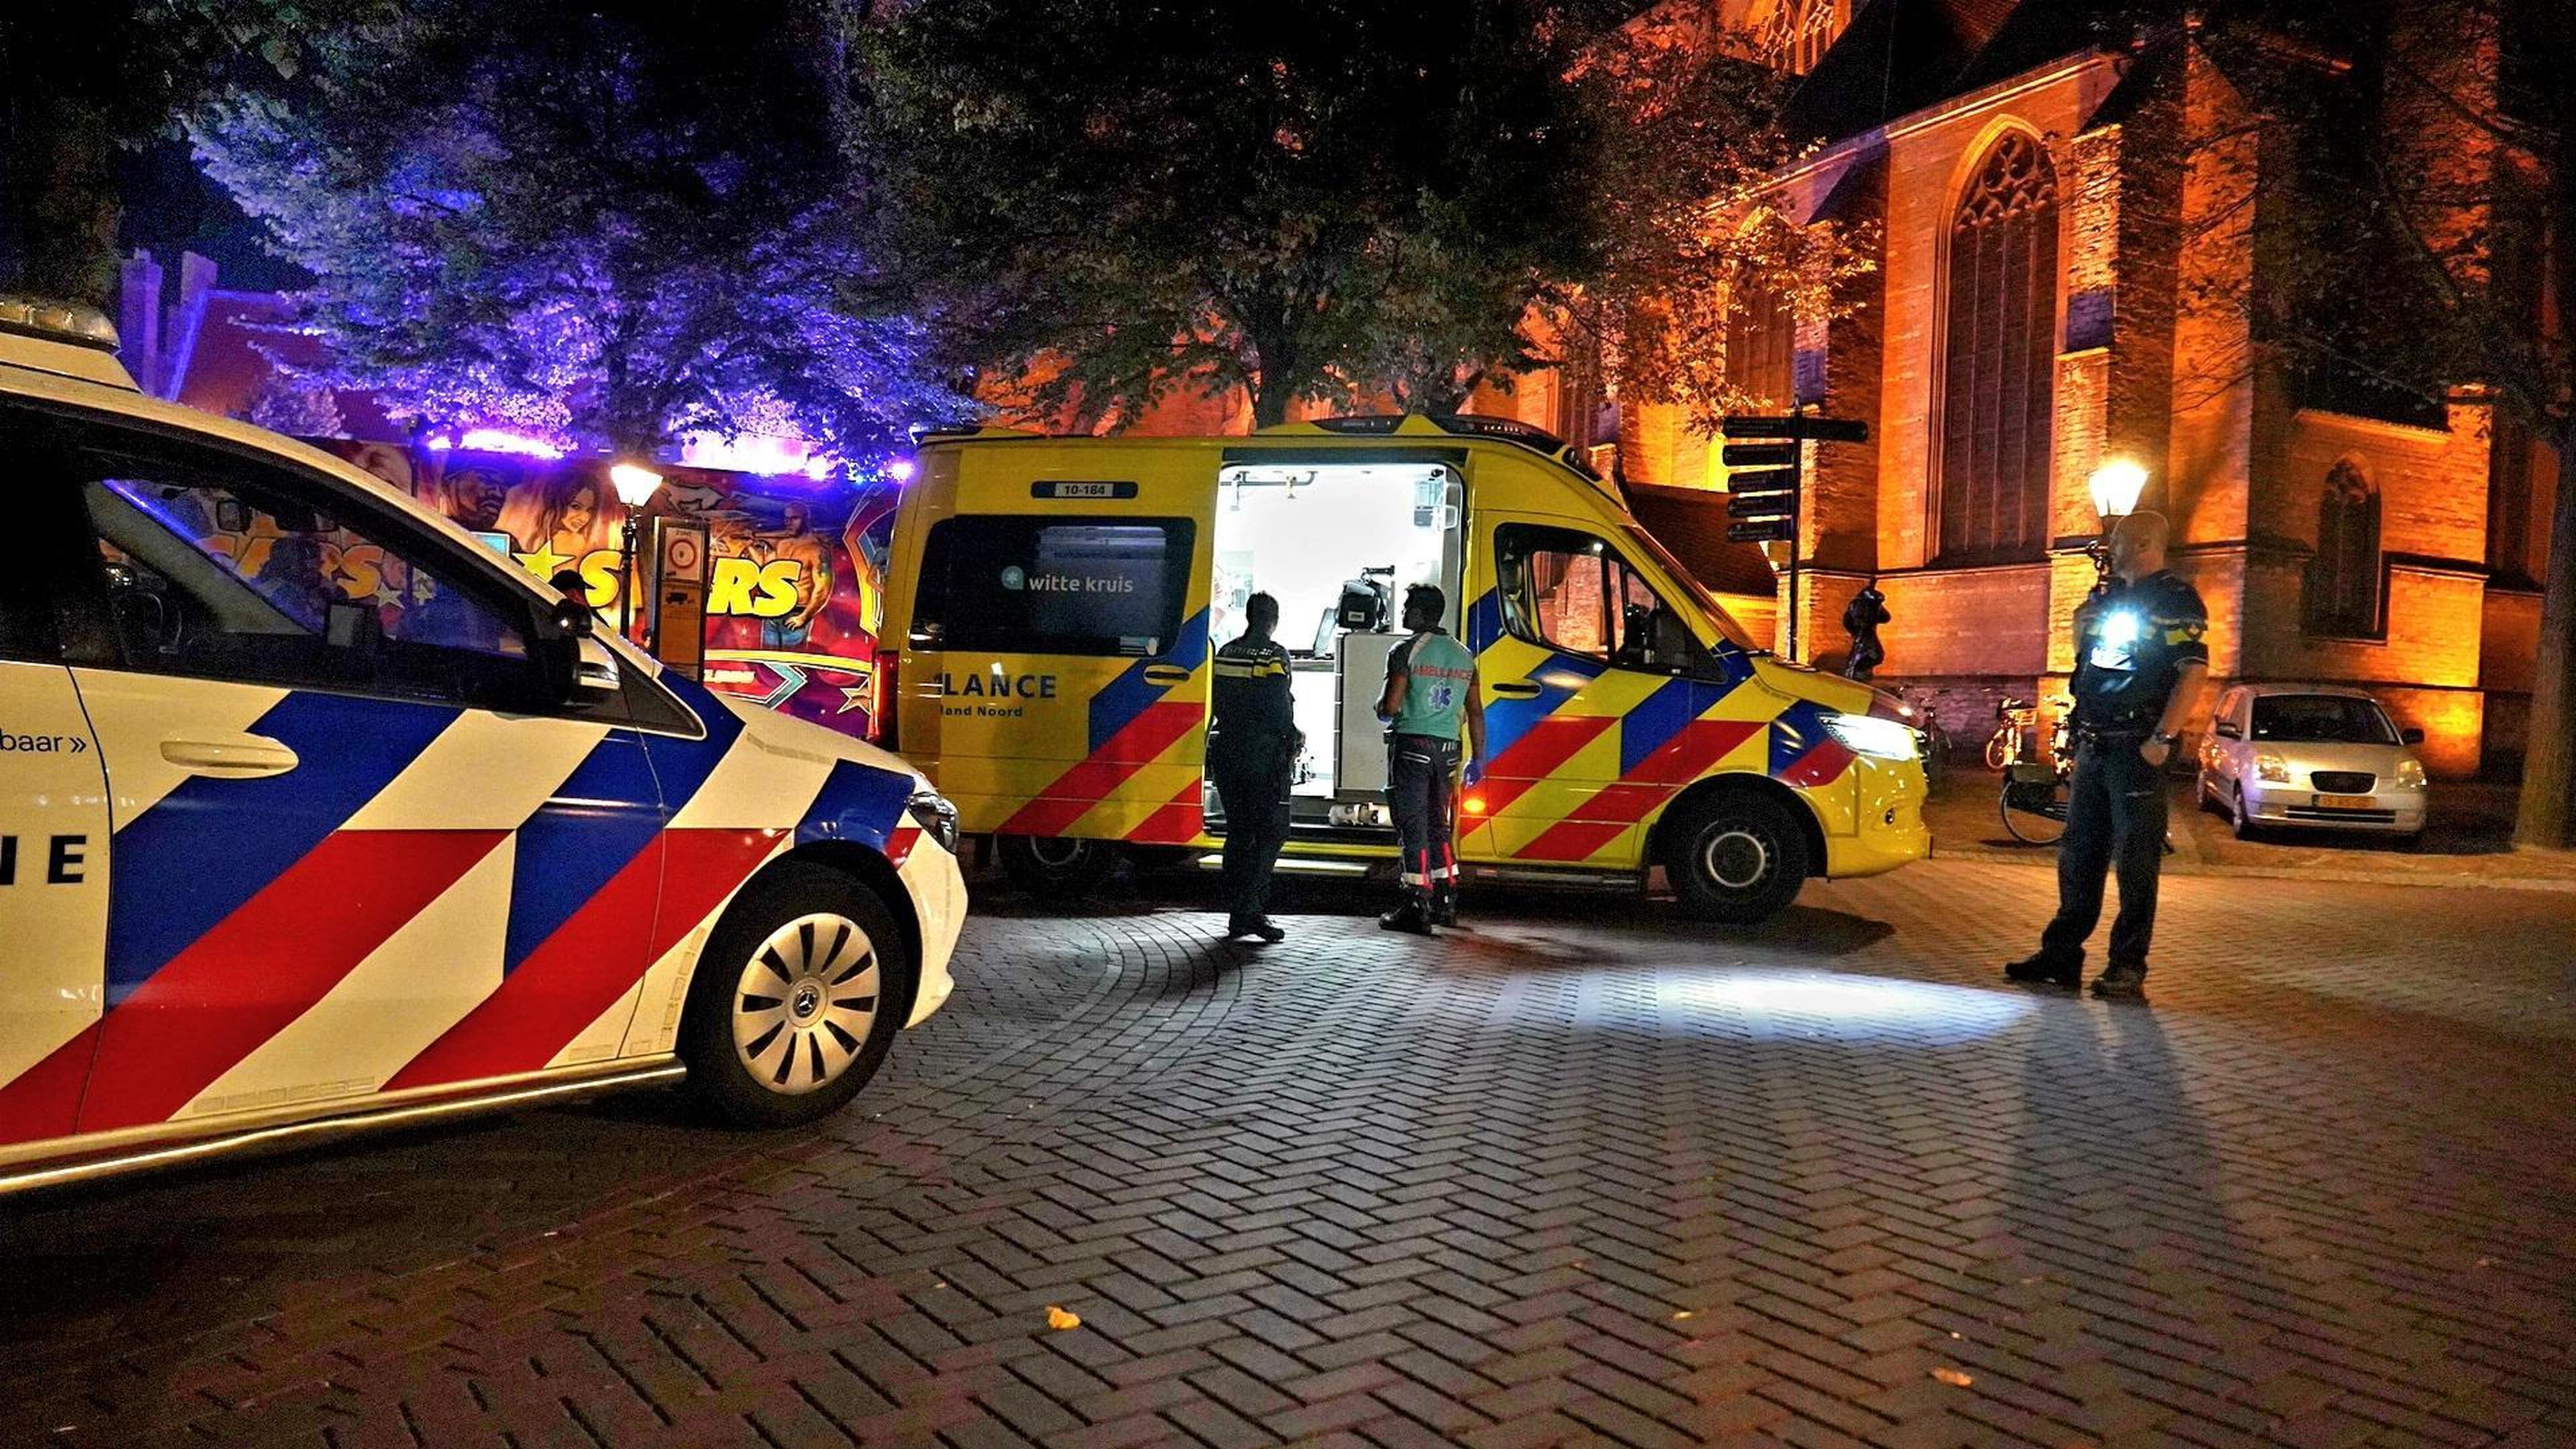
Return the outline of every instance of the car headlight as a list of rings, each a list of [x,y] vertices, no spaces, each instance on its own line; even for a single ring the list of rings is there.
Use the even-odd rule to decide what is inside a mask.
[[[953,854],[957,850],[958,834],[958,813],[954,805],[925,783],[912,794],[908,802],[908,812],[915,823],[944,849]]]
[[[2258,778],[2264,783],[2287,784],[2292,779],[2285,759],[2276,752],[2264,751],[2256,754],[2255,761]]]
[[[1914,730],[1897,721],[1869,716],[1839,713],[1825,713],[1823,722],[1828,733],[1839,743],[1856,754],[1887,759],[1914,759],[1919,753],[1918,736]]]
[[[2409,757],[2400,760],[2396,774],[2396,784],[2403,789],[2422,789],[2427,787],[2427,776],[2423,765],[2419,760]]]

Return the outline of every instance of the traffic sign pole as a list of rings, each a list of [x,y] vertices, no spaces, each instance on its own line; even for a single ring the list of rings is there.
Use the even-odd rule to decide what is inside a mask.
[[[1798,656],[1803,490],[1807,442],[1865,442],[1869,434],[1866,422],[1793,414],[1785,416],[1729,416],[1723,419],[1721,461],[1728,470],[1730,542],[1787,542],[1788,606],[1785,655],[1794,661]]]

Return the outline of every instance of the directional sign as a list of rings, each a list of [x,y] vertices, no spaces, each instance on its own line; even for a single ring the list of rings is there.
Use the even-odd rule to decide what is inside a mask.
[[[1758,467],[1795,467],[1799,461],[1800,445],[1795,442],[1728,444],[1721,449],[1721,462],[1731,470]]]
[[[1735,415],[1722,418],[1721,434],[1730,439],[1807,439],[1825,442],[1862,442],[1868,439],[1868,424],[1858,420],[1805,416],[1755,416]]]
[[[1720,456],[1728,468],[1729,517],[1737,523],[1782,523],[1795,519],[1800,505],[1803,443],[1789,442],[1727,445]]]
[[[1721,420],[1721,433],[1729,442],[1721,451],[1721,461],[1727,467],[1731,522],[1727,534],[1730,541],[1755,543],[1788,542],[1785,561],[1789,595],[1786,623],[1788,657],[1796,659],[1800,561],[1797,554],[1804,442],[1863,442],[1869,437],[1868,425],[1857,420],[1802,416],[1729,416]]]

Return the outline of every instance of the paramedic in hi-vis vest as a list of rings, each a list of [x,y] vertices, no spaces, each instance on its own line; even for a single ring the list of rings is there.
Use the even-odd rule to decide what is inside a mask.
[[[1272,638],[1280,611],[1273,595],[1256,591],[1245,602],[1246,633],[1222,646],[1215,655],[1209,764],[1225,815],[1223,879],[1229,907],[1228,940],[1249,935],[1274,944],[1286,935],[1265,913],[1272,870],[1289,831],[1289,795],[1304,740],[1294,725],[1289,653]]]
[[[1404,900],[1379,920],[1383,928],[1430,935],[1434,923],[1455,924],[1456,867],[1451,842],[1450,791],[1459,766],[1462,728],[1470,762],[1466,783],[1475,784],[1484,763],[1484,723],[1477,691],[1473,655],[1441,628],[1447,601],[1438,586],[1416,585],[1407,591],[1402,624],[1413,633],[1391,656],[1377,714],[1390,725],[1388,802],[1398,839]]]

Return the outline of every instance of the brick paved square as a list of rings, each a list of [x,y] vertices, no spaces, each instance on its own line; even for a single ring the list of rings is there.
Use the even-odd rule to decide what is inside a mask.
[[[2151,1007],[2116,1007],[1997,982],[2048,908],[2049,874],[2020,865],[1940,860],[1877,881],[1814,886],[1787,917],[1749,933],[1692,928],[1627,900],[1471,897],[1471,929],[1428,942],[1378,933],[1349,888],[1299,888],[1282,947],[1223,946],[1197,886],[1051,916],[997,897],[969,927],[957,996],[849,1112],[813,1131],[739,1137],[687,1125],[661,1099],[627,1099],[15,1204],[0,1222],[0,1443],[123,1444],[221,1438],[311,1444],[1166,1443],[2556,1444],[2576,1441],[2575,896],[2193,877],[2169,881]]]

